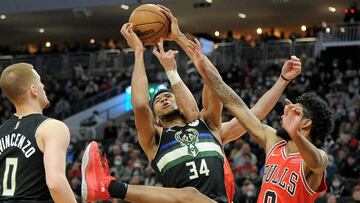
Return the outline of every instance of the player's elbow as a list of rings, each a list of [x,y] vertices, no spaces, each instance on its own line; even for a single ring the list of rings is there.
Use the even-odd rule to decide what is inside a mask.
[[[55,175],[47,175],[46,178],[46,182],[47,186],[51,193],[58,193],[63,190],[64,184],[64,180],[66,180],[66,178],[62,175],[57,175],[53,174]]]
[[[326,152],[321,151],[319,155],[320,156],[315,156],[313,161],[311,165],[311,167],[309,164],[310,169],[316,174],[320,174],[324,173],[327,167],[328,163],[328,159],[326,154],[324,153]]]
[[[315,174],[321,174],[325,172],[326,168],[327,167],[322,165],[318,164],[320,165],[311,168],[311,171]]]

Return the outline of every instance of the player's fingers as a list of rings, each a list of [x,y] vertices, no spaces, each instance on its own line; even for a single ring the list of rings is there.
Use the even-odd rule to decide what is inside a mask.
[[[198,51],[201,51],[201,43],[200,42],[196,37],[195,40],[197,47]]]
[[[179,51],[170,50],[169,56],[170,58],[174,58],[175,56],[178,52]]]
[[[125,23],[122,27],[121,29],[121,33],[124,35],[126,31],[128,26],[129,26],[129,23]]]
[[[160,58],[160,53],[158,51],[156,46],[153,46],[153,50],[152,53],[158,58]]]
[[[299,58],[298,58],[294,55],[293,54],[290,58],[294,60],[299,60]]]
[[[293,103],[288,99],[285,99],[285,105],[288,105]]]
[[[163,10],[170,14],[171,14],[172,17],[172,13],[170,9],[162,5],[158,4],[156,5],[158,6]]]
[[[301,66],[301,62],[294,61],[292,64],[294,66]]]
[[[131,34],[135,33],[133,32],[133,28],[134,24],[129,24],[126,29],[126,33]]]
[[[193,41],[189,40],[188,41],[187,47],[192,49],[196,49],[196,45]]]
[[[161,37],[159,43],[158,41],[158,45],[160,53],[160,54],[164,54],[165,53],[164,50],[163,44],[163,40]]]
[[[194,55],[195,53],[193,50],[193,48],[188,46],[187,49],[190,54],[190,55]]]

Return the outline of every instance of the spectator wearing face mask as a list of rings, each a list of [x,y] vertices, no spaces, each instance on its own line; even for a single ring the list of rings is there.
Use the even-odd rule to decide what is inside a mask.
[[[241,200],[239,202],[245,203],[249,203],[256,202],[257,197],[256,194],[257,193],[255,185],[250,181],[248,180],[246,180],[243,185],[241,189],[242,193],[242,195],[240,197]]]
[[[341,179],[341,176],[337,175],[335,175],[333,179],[329,188],[329,192],[333,194],[338,198],[340,198],[342,195],[344,190],[344,186]]]

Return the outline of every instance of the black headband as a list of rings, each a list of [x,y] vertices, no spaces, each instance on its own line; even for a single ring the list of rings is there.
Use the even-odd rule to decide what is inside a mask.
[[[160,89],[160,91],[159,89],[150,101],[150,105],[152,106],[150,106],[153,111],[154,100],[155,102],[156,97],[163,93],[167,92],[171,93],[173,92],[169,89]]]

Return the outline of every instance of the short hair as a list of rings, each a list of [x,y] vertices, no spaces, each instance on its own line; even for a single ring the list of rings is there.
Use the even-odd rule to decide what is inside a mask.
[[[26,93],[28,89],[31,85],[35,81],[36,77],[33,71],[33,67],[31,64],[25,63],[18,63],[9,66],[5,68],[1,74],[0,81],[0,86],[2,91],[11,102],[18,102],[24,100],[26,97]]]
[[[310,133],[312,142],[313,140],[314,142],[317,138],[321,139],[331,133],[334,127],[334,123],[333,114],[332,112],[325,101],[315,94],[313,93],[304,93],[296,99],[296,103],[298,103],[302,105],[304,109],[304,117],[307,117],[312,120],[311,132]]]
[[[161,89],[157,91],[153,97],[152,99],[151,97],[150,103],[151,111],[152,109],[153,113],[155,113],[154,110],[154,103],[156,98],[161,94],[167,92],[171,93],[173,92],[169,89]]]

